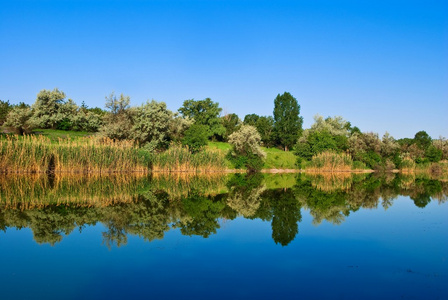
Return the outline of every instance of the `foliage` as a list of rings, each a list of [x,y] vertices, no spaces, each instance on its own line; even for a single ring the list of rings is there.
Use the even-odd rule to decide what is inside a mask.
[[[416,133],[414,137],[414,143],[418,145],[420,149],[426,150],[432,143],[432,140],[430,136],[424,131],[420,131]]]
[[[9,101],[4,101],[0,100],[0,125],[2,125],[6,120],[8,114],[12,109],[12,105],[10,105]]]
[[[442,150],[438,148],[433,145],[430,145],[425,152],[425,155],[427,159],[431,162],[439,162],[442,158],[443,154]]]
[[[382,147],[382,143],[377,134],[373,133],[354,133],[349,139],[349,153],[352,155],[353,159],[361,162],[365,164],[370,168],[374,168],[378,167],[381,163],[382,159],[381,154]]]
[[[312,157],[326,151],[331,151],[339,153],[344,152],[348,149],[349,144],[348,139],[351,127],[349,122],[345,121],[342,117],[337,116],[333,118],[329,117],[325,119],[321,116],[317,115],[314,118],[315,121],[312,125],[310,129],[306,129],[298,140],[295,146],[294,152],[298,157],[298,165],[300,166],[303,160],[310,161]]]
[[[268,117],[264,116],[260,116],[262,117],[259,117],[255,125],[255,126],[261,137],[261,140],[263,144],[263,146],[268,147],[272,147],[274,144],[273,132],[274,128],[274,121],[273,117],[269,116]]]
[[[209,131],[207,125],[194,124],[189,127],[190,128],[185,131],[185,135],[182,141],[182,144],[189,147],[190,150],[194,153],[200,151],[203,147],[207,145],[209,136]]]
[[[433,146],[442,151],[442,159],[444,159],[444,160],[448,159],[448,140],[445,138],[440,136],[439,139],[437,139],[433,140]]]
[[[4,126],[12,128],[17,133],[19,134],[30,133],[33,128],[33,126],[30,121],[31,115],[32,117],[32,112],[30,108],[28,107],[23,108],[19,107],[14,107],[8,114],[6,120],[4,124]]]
[[[122,94],[117,98],[113,92],[106,99],[106,108],[109,112],[103,118],[104,122],[100,130],[100,135],[113,139],[122,140],[131,138],[132,134],[134,110],[130,108],[129,104],[130,102],[130,97]]]
[[[185,118],[181,116],[177,113],[177,112],[173,114],[173,118],[170,120],[169,125],[169,139],[172,141],[176,142],[180,142],[184,136],[186,131],[194,122],[194,120],[189,118]]]
[[[274,109],[273,113],[274,119],[274,133],[276,142],[280,145],[287,151],[288,149],[293,147],[301,133],[302,129],[303,118],[299,116],[300,111],[300,107],[296,99],[289,93],[285,91],[282,95],[278,94],[274,101]]]
[[[43,90],[38,93],[37,98],[35,102],[32,106],[33,114],[32,118],[30,120],[34,127],[39,128],[55,128],[58,122],[60,122],[68,116],[64,113],[72,106],[71,102],[64,107],[64,101],[66,94],[56,88],[52,91],[48,90]]]
[[[217,102],[213,102],[209,97],[203,100],[184,100],[183,105],[178,111],[184,116],[194,120],[196,124],[209,126],[210,135],[218,138],[222,138],[225,134],[225,129],[221,122],[219,116],[222,110]]]
[[[227,140],[230,135],[238,129],[241,124],[241,121],[238,116],[234,113],[230,114],[226,114],[225,116],[221,117],[222,125],[223,125],[225,129],[224,140]]]
[[[269,116],[268,117],[264,116],[259,116],[255,114],[250,114],[245,116],[244,120],[244,124],[249,125],[251,125],[257,128],[257,130],[260,134],[262,142],[265,147],[269,147],[274,145],[273,131],[274,129],[274,121],[273,117]]]
[[[247,169],[253,171],[262,169],[264,159],[266,158],[266,153],[261,150],[260,146],[261,138],[255,127],[248,125],[242,125],[239,130],[235,132],[229,136],[229,142],[233,147],[232,151],[229,157],[233,157],[237,164],[238,165],[244,164]]]
[[[131,137],[142,144],[149,143],[149,149],[155,149],[167,146],[169,135],[170,127],[169,127],[173,114],[170,110],[168,110],[165,103],[152,100],[150,103],[149,101],[134,110],[133,124]]]

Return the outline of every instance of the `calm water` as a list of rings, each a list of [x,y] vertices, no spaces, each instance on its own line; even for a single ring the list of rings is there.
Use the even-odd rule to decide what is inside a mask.
[[[103,177],[76,177],[14,176],[0,177],[0,299],[120,299],[124,298],[165,299],[448,299],[448,205],[447,200],[448,182],[412,177],[359,175],[351,177],[289,175],[255,176],[232,175],[223,177],[172,177],[158,176],[153,178],[125,176]]]

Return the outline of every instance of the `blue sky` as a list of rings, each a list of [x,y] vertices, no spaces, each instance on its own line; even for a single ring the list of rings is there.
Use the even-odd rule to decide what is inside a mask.
[[[139,105],[149,99],[166,102],[170,110],[177,110],[184,100],[209,98],[219,102],[225,113],[237,113],[242,119],[247,114],[272,115],[273,101],[277,94],[287,91],[298,99],[306,129],[312,124],[314,115],[333,116],[340,115],[364,131],[373,131],[381,135],[388,130],[395,138],[412,137],[418,130],[425,130],[434,138],[448,135],[448,1],[280,1],[86,1],[6,1],[0,0],[0,99],[16,103],[22,101],[32,104],[40,90],[58,88],[80,105],[83,100],[90,107],[104,107],[105,97],[113,91],[131,96],[131,105]]]

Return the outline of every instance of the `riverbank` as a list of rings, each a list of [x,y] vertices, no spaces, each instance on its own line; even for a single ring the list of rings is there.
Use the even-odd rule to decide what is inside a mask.
[[[23,173],[70,173],[81,174],[90,173],[94,174],[111,173],[242,173],[247,170],[237,169],[226,158],[229,145],[225,143],[212,143],[201,151],[193,153],[186,148],[179,145],[172,145],[168,150],[161,152],[152,152],[140,147],[131,141],[117,141],[105,138],[92,137],[64,138],[59,137],[55,139],[40,135],[19,136],[15,135],[7,135],[0,138],[0,173],[12,174]],[[414,164],[412,168],[385,170],[358,169],[348,155],[324,153],[306,164],[300,169],[293,162],[295,158],[294,154],[276,149],[268,149],[266,162],[261,172],[268,173],[363,173],[383,172],[423,173],[441,176],[448,176],[448,161],[443,161],[438,163]]]

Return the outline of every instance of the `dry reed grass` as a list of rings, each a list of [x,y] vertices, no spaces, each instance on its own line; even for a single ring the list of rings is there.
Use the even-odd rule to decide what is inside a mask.
[[[157,172],[201,172],[205,173],[216,172],[223,172],[226,168],[226,164],[225,155],[222,151],[209,149],[195,153],[191,153],[187,147],[183,147],[179,145],[173,145],[168,150],[153,157],[152,166],[152,171]]]
[[[4,139],[0,139],[0,152],[1,156],[0,167],[0,173],[42,173],[50,171],[57,173],[89,173],[94,172],[99,173],[122,172],[148,172],[150,159],[149,154],[142,151],[135,145],[133,141],[115,141],[111,139],[103,138],[87,137],[74,140],[68,139],[60,139],[53,144],[49,138],[41,136],[16,136],[8,136]]]
[[[306,172],[350,172],[352,169],[353,161],[350,155],[345,153],[337,153],[330,151],[326,151],[318,154],[312,157],[311,161],[307,164],[305,168]]]

